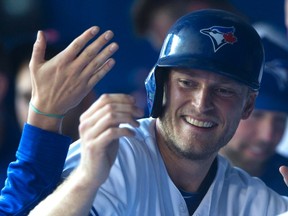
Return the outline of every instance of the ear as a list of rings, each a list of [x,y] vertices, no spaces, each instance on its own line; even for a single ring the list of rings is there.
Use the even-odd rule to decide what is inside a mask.
[[[249,92],[247,98],[244,108],[242,112],[242,119],[244,120],[248,118],[251,114],[254,108],[256,97],[257,99],[258,92]]]
[[[1,104],[6,95],[8,87],[8,79],[4,74],[0,73],[0,104]]]

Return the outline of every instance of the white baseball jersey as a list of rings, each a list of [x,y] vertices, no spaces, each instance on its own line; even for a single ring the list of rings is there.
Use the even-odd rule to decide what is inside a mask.
[[[119,151],[115,162],[108,178],[98,191],[95,198],[91,212],[96,210],[100,216],[112,215],[155,216],[161,215],[166,216],[185,216],[189,215],[185,201],[180,192],[169,177],[160,153],[156,144],[155,133],[155,119],[150,118],[140,120],[140,128],[134,128],[136,134],[135,137],[124,137],[120,139]],[[260,179],[251,177],[245,172],[239,169],[231,167],[227,160],[218,155],[218,167],[216,176],[205,196],[193,215],[206,216],[210,215],[221,216],[246,216],[263,215],[273,216],[288,211],[288,199],[277,194],[266,186]],[[65,177],[78,165],[80,157],[80,152],[79,143],[76,143],[71,146],[66,163],[63,175]]]

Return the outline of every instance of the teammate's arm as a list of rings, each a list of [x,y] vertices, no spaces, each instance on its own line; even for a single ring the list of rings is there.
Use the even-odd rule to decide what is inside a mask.
[[[81,142],[81,157],[80,164],[68,178],[49,196],[34,209],[29,216],[43,215],[60,216],[64,215],[69,216],[88,215],[98,189],[108,176],[117,154],[118,148],[118,139],[122,136],[133,136],[134,134],[131,130],[118,126],[122,123],[127,123],[136,127],[140,124],[134,119],[143,116],[143,111],[136,107],[135,103],[135,99],[130,96],[122,94],[102,95],[81,117],[79,129]]]
[[[24,129],[19,148],[17,152],[17,160],[9,165],[8,174],[5,187],[2,190],[0,198],[0,215],[24,215],[49,193],[54,190],[60,178],[69,145],[71,141],[70,139],[61,135],[61,127],[63,116],[83,99],[94,86],[114,65],[114,60],[110,58],[118,48],[117,43],[111,43],[107,45],[113,36],[112,31],[107,31],[93,41],[90,45],[85,48],[86,44],[99,32],[99,27],[92,27],[86,31],[72,42],[66,49],[47,62],[44,58],[45,54],[46,42],[43,32],[39,31],[33,50],[32,57],[30,63],[30,70],[32,82],[32,92],[31,105],[29,109],[28,119]]]

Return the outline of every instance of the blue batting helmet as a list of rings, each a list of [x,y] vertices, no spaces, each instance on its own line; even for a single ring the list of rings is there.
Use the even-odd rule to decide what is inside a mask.
[[[264,52],[261,39],[253,27],[241,18],[234,14],[225,11],[213,9],[206,9],[190,13],[177,20],[175,24],[170,29],[165,39],[157,62],[149,74],[145,82],[149,110],[152,117],[157,117],[161,114],[163,97],[163,75],[168,68],[185,68],[196,69],[214,72],[223,75],[246,85],[256,91],[259,89],[261,80],[264,62]]]

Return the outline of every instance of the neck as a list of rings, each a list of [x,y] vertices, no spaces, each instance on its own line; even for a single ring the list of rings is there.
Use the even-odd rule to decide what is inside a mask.
[[[156,135],[157,145],[167,170],[169,176],[175,185],[176,187],[180,188],[185,191],[190,192],[197,192],[202,182],[206,176],[217,154],[205,159],[201,160],[197,159],[198,160],[189,159],[182,157],[171,150],[167,145],[164,139],[160,129],[156,126]]]

